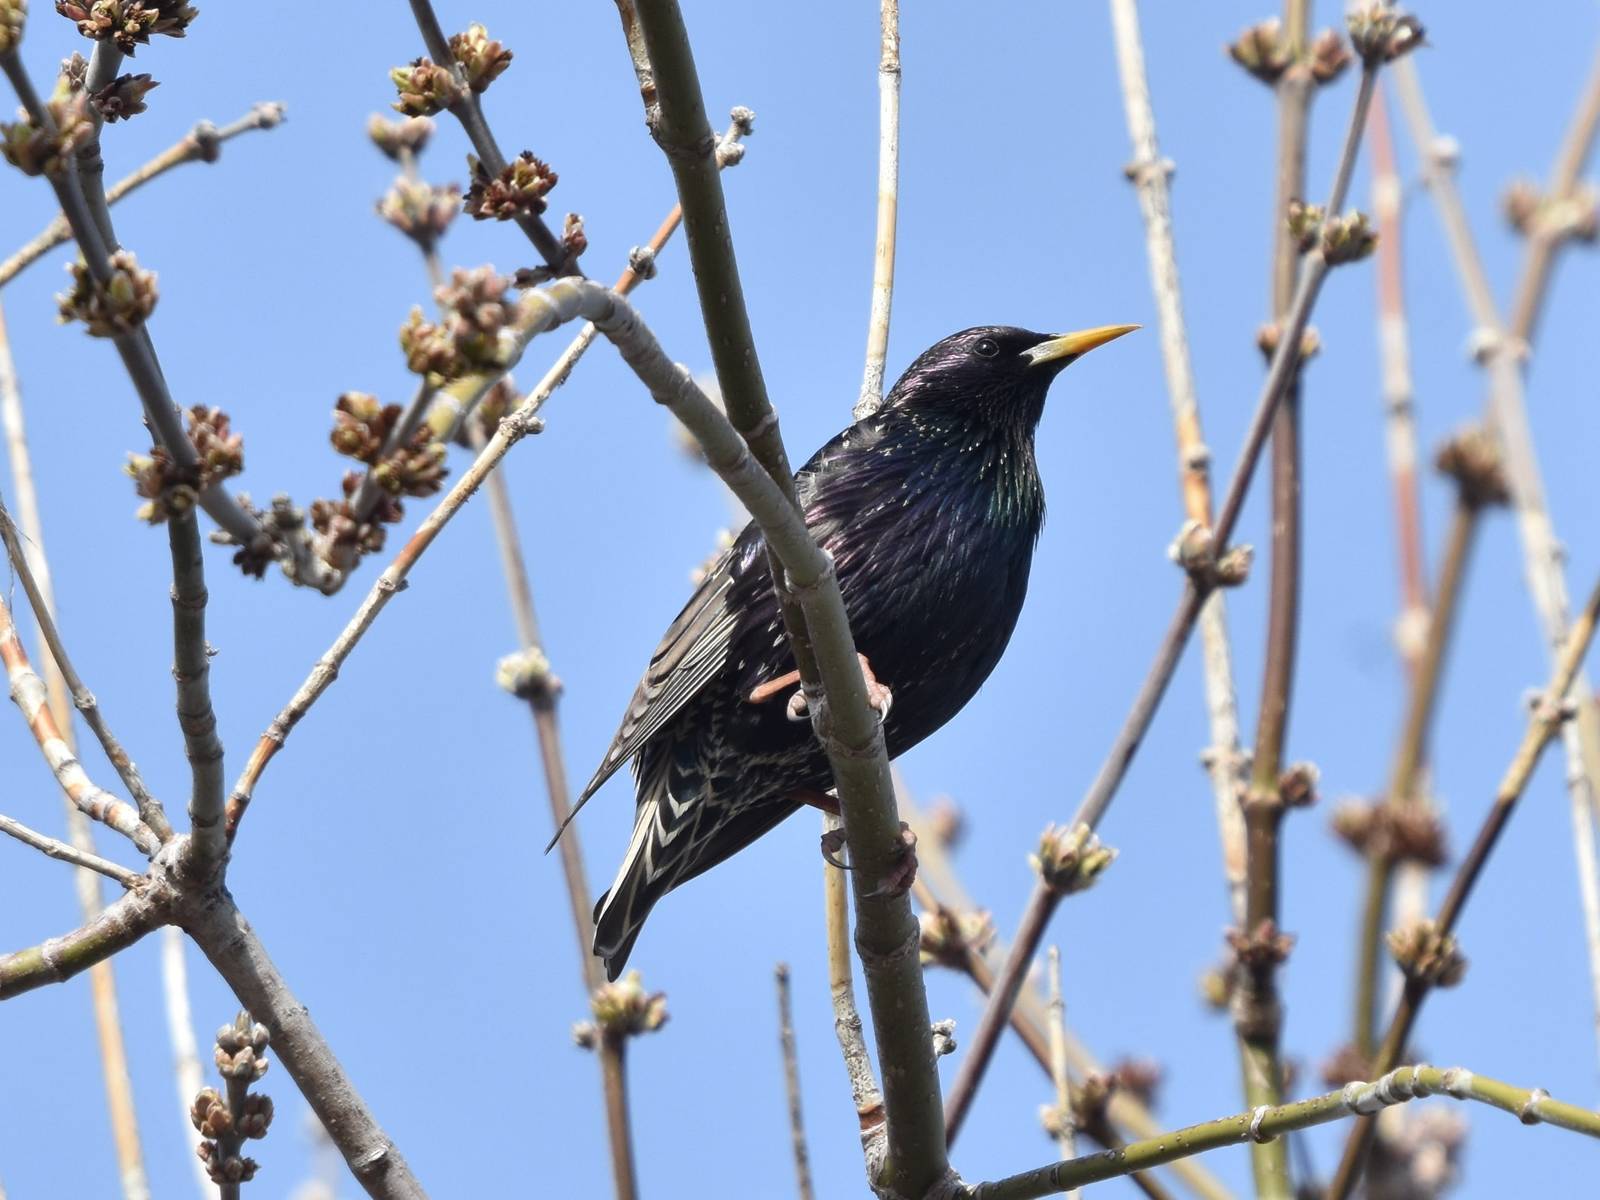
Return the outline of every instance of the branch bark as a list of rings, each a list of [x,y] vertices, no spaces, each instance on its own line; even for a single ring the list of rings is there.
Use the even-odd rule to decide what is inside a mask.
[[[898,0],[880,0],[881,50],[878,70],[879,92],[879,153],[877,187],[877,209],[873,279],[863,383],[852,415],[859,421],[881,407],[894,285],[898,197],[899,127],[901,72]]]
[[[1423,1064],[1396,1070],[1370,1083],[1357,1082],[1314,1098],[1280,1106],[1260,1108],[1178,1130],[1100,1154],[1054,1164],[996,1182],[979,1184],[967,1190],[966,1200],[1033,1200],[1078,1186],[1124,1175],[1133,1169],[1163,1164],[1219,1147],[1273,1138],[1355,1114],[1362,1117],[1407,1100],[1435,1095],[1480,1102],[1517,1116],[1523,1123],[1545,1123],[1600,1138],[1600,1114],[1553,1099],[1542,1089],[1523,1089],[1458,1068],[1441,1069]]]

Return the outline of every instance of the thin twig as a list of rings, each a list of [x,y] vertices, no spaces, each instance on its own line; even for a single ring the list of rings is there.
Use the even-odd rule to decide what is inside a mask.
[[[1546,1123],[1593,1137],[1600,1137],[1600,1113],[1552,1099],[1542,1088],[1523,1089],[1458,1068],[1441,1069],[1421,1064],[1397,1069],[1370,1083],[1355,1082],[1315,1098],[1275,1107],[1264,1107],[1173,1131],[1120,1148],[1065,1163],[1057,1163],[995,1182],[978,1184],[969,1190],[966,1200],[1032,1200],[1074,1187],[1124,1175],[1136,1167],[1160,1165],[1208,1150],[1286,1134],[1353,1115],[1363,1116],[1412,1099],[1435,1095],[1483,1103],[1516,1116],[1524,1123]]]
[[[1558,152],[1544,198],[1547,203],[1559,204],[1569,200],[1580,182],[1600,128],[1600,53],[1598,53]],[[1510,311],[1510,328],[1515,336],[1525,343],[1531,343],[1548,292],[1557,250],[1567,236],[1559,230],[1537,225],[1530,235],[1524,266]]]
[[[0,832],[12,837],[52,858],[94,871],[119,883],[125,888],[132,888],[143,878],[141,874],[94,854],[85,852],[49,836],[38,832],[10,817],[0,813]]]
[[[205,1164],[197,1153],[201,1138],[189,1115],[196,1096],[203,1086],[203,1075],[190,1004],[185,956],[187,937],[176,926],[167,926],[161,930],[161,965],[166,1021],[173,1054],[173,1074],[183,1135],[190,1147],[190,1156],[202,1200],[211,1200],[216,1186],[210,1180]]]
[[[70,752],[77,752],[70,714],[74,703],[84,715],[148,822],[160,837],[166,819],[148,795],[136,769],[111,734],[94,701],[72,669],[55,627],[53,594],[20,392],[4,319],[0,311],[0,413],[26,548],[18,545],[17,531],[0,505],[0,534],[5,538],[9,557],[30,601],[45,646],[41,653],[48,702]],[[125,1200],[148,1200],[149,1192],[113,966],[103,961],[90,968],[90,988],[111,1128]],[[105,907],[99,875],[81,869],[75,873],[75,888],[83,921],[93,921]],[[63,796],[68,836],[76,851],[96,853],[92,821],[67,798]]]
[[[85,686],[68,657],[53,616],[54,605],[41,549],[30,556],[8,511],[0,499],[0,538],[4,543],[12,566],[27,595],[48,654],[45,663],[46,683],[58,724],[71,744],[67,721],[67,695],[95,736],[135,802],[141,818],[164,844],[174,835],[160,803],[148,791],[137,768],[106,723],[94,694]],[[37,508],[30,477],[26,486],[28,496],[24,502],[31,515],[23,518],[37,529]],[[0,317],[0,394],[6,390],[4,375],[4,325]],[[12,442],[26,456],[20,420],[10,426],[17,433]],[[48,675],[58,671],[61,677],[59,701]],[[30,539],[36,548],[43,545],[36,537]],[[8,412],[12,411],[8,402],[0,400]],[[31,557],[38,561],[37,570],[29,561]]]
[[[1527,729],[1469,851],[1460,863],[1432,925],[1441,939],[1450,937],[1497,841],[1523,793],[1546,746],[1559,736],[1562,725],[1575,715],[1572,687],[1600,620],[1600,582],[1596,583],[1582,612],[1578,616],[1559,655],[1549,686],[1534,706]],[[1405,988],[1372,1064],[1375,1071],[1388,1071],[1397,1063],[1410,1036],[1422,1004],[1435,984],[1419,971],[1408,975]],[[1349,1137],[1337,1172],[1327,1194],[1330,1200],[1344,1200],[1359,1178],[1372,1137],[1372,1121],[1363,1119]]]
[[[1147,79],[1135,0],[1111,0],[1112,25],[1133,155],[1126,172],[1136,187],[1145,224],[1152,285],[1157,308],[1161,346],[1177,443],[1181,490],[1187,520],[1205,528],[1211,524],[1210,452],[1203,438],[1183,310],[1172,224],[1170,186],[1173,165],[1161,156]],[[1245,916],[1246,843],[1240,796],[1248,780],[1247,759],[1241,745],[1224,595],[1219,589],[1204,604],[1199,619],[1205,692],[1211,739],[1204,759],[1213,785],[1224,869],[1234,921],[1242,926]]]
[[[17,631],[9,606],[0,600],[0,660],[5,666],[10,683],[11,697],[22,712],[46,762],[65,794],[81,812],[126,836],[148,858],[158,853],[162,843],[153,831],[139,819],[136,809],[95,785],[72,752],[50,710],[44,684],[32,668]]]
[[[410,0],[410,6],[428,53],[436,65],[452,71],[456,76],[461,97],[447,109],[459,121],[468,137],[484,170],[491,176],[497,176],[505,169],[507,162],[485,118],[478,93],[468,86],[429,0]],[[562,274],[581,274],[574,265],[568,263],[560,240],[536,213],[520,209],[513,218],[550,268]]]
[[[785,1086],[797,1190],[800,1200],[813,1200],[814,1195],[803,1116],[795,1037],[793,1025],[789,967],[784,963],[778,963],[775,969],[779,1022],[779,1040],[784,1070]]]
[[[1225,548],[1237,522],[1277,406],[1298,368],[1302,340],[1313,305],[1330,268],[1320,244],[1303,255],[1297,292],[1282,326],[1239,462],[1226,493],[1214,531],[1214,546]],[[1154,715],[1214,581],[1199,572],[1190,575],[1151,668],[1106,759],[1068,827],[1084,825],[1093,830],[1109,806]],[[1009,952],[950,1092],[945,1115],[951,1142],[958,1132],[1012,1007],[1027,966],[1034,957],[1060,895],[1041,882],[1034,889]],[[1342,210],[1371,98],[1375,69],[1364,68],[1326,211],[1331,214]]]
[[[1302,553],[1301,447],[1301,376],[1295,373],[1276,412],[1272,432],[1269,600],[1264,664],[1250,782],[1241,798],[1247,834],[1246,913],[1238,932],[1246,937],[1270,936],[1281,927],[1281,830],[1287,807],[1281,787],[1298,644]],[[1278,118],[1277,167],[1270,223],[1272,254],[1271,312],[1275,323],[1282,320],[1294,296],[1299,250],[1287,218],[1291,203],[1306,195],[1306,163],[1310,107],[1316,89],[1308,56],[1310,0],[1284,0],[1283,44],[1291,61],[1275,85]],[[1281,1105],[1284,1091],[1281,1046],[1283,1011],[1277,982],[1279,954],[1238,955],[1231,1007],[1239,1045],[1245,1102],[1252,1107]],[[1286,1141],[1252,1141],[1250,1152],[1257,1195],[1270,1200],[1289,1200],[1292,1190]]]
[[[863,1026],[855,998],[851,953],[848,898],[844,873],[824,862],[824,904],[829,982],[835,1029],[859,1125],[869,1177],[878,1173],[884,1151],[884,1102],[864,1040]],[[822,820],[824,835],[839,830],[843,825],[834,814],[824,813]]]
[[[243,117],[219,128],[206,121],[199,122],[178,141],[106,190],[106,203],[111,206],[139,187],[169,170],[189,162],[213,163],[218,161],[222,144],[245,132],[270,129],[284,121],[284,106],[276,101],[255,104]],[[71,229],[64,216],[57,215],[41,232],[0,264],[0,288],[4,286],[49,251],[71,239]]]
[[[894,285],[898,196],[899,124],[901,69],[898,0],[880,0],[881,49],[878,70],[879,94],[879,152],[877,186],[877,209],[872,292],[863,382],[853,414],[856,421],[870,415],[881,406]]]
[[[1062,1160],[1069,1161],[1077,1157],[1073,1103],[1070,1077],[1067,1066],[1064,998],[1062,989],[1060,951],[1052,944],[1047,955],[1049,988],[1048,1010],[1049,1014],[1051,1073],[1055,1089],[1056,1119],[1056,1136]],[[1081,1200],[1081,1189],[1073,1188],[1067,1192],[1069,1200]]]

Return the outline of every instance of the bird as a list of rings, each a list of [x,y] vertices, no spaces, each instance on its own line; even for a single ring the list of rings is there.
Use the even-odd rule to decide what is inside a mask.
[[[833,559],[840,591],[892,759],[940,729],[970,701],[1001,658],[1020,614],[1046,506],[1035,454],[1035,434],[1053,378],[1082,355],[1139,327],[1108,325],[1055,336],[1007,326],[977,326],[946,337],[915,358],[876,410],[834,436],[794,476],[795,489],[810,534]],[[592,951],[617,980],[652,908],[665,894],[731,856],[808,803],[824,803],[832,781],[826,756],[801,714],[803,703],[760,530],[752,521],[713,563],[661,640],[574,815],[621,766],[632,761],[637,803],[632,833],[613,884],[595,904]]]

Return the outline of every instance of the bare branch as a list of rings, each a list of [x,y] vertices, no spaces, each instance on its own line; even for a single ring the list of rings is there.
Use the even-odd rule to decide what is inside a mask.
[[[170,919],[172,892],[160,886],[149,885],[130,891],[104,908],[96,917],[68,933],[23,950],[0,956],[0,1001],[49,984],[61,983],[129,946]]]
[[[143,877],[138,873],[94,854],[82,851],[56,839],[40,833],[8,816],[0,814],[0,832],[10,836],[52,858],[94,871],[114,880],[126,888],[133,888]]]
[[[151,180],[178,166],[191,162],[213,163],[218,161],[222,144],[245,132],[272,129],[284,120],[284,107],[281,103],[263,102],[255,105],[242,117],[220,128],[202,120],[174,144],[107,189],[106,201],[110,206]],[[72,233],[65,217],[58,215],[36,236],[0,264],[0,288],[4,286],[49,251],[71,239]]]
[[[208,597],[204,577],[204,563],[197,521],[192,511],[171,517],[167,523],[172,559],[173,582],[171,593],[174,623],[174,675],[177,685],[177,714],[192,775],[192,792],[188,808],[191,830],[186,867],[202,879],[218,868],[227,852],[224,806],[223,747],[218,735],[210,692],[209,673],[211,650],[205,635],[205,609]]]
[[[879,152],[877,194],[877,225],[875,241],[873,281],[865,366],[861,391],[852,416],[858,421],[876,411],[882,400],[893,294],[898,200],[899,126],[901,72],[898,0],[880,0],[881,51],[878,70],[879,92]]]
[[[793,1026],[789,967],[780,962],[775,970],[779,1018],[779,1038],[784,1070],[791,1139],[799,1200],[813,1200],[814,1193],[812,1186],[808,1151],[803,1119],[795,1038]]]
[[[64,792],[79,810],[128,837],[148,858],[154,856],[162,846],[158,836],[140,820],[135,809],[93,784],[61,733],[50,710],[43,683],[32,668],[13,621],[9,606],[0,600],[0,661],[6,666],[11,696],[26,720],[46,762]]]
[[[1217,1120],[1183,1128],[1115,1150],[1044,1167],[992,1183],[981,1183],[967,1190],[966,1200],[1029,1200],[1123,1175],[1136,1168],[1159,1165],[1211,1149],[1273,1138],[1355,1114],[1362,1117],[1392,1105],[1434,1094],[1481,1102],[1509,1113],[1525,1123],[1545,1123],[1600,1138],[1600,1114],[1553,1099],[1542,1089],[1522,1089],[1457,1068],[1441,1069],[1422,1064],[1397,1069],[1371,1083],[1355,1083],[1311,1099],[1274,1107],[1262,1107]]]

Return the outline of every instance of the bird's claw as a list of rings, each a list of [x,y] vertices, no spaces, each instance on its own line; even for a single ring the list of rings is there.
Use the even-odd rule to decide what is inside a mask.
[[[888,718],[893,699],[891,688],[877,680],[866,655],[857,653],[869,704],[877,714],[880,724]],[[752,690],[748,697],[750,703],[762,703],[798,680],[798,672],[791,673],[763,684]],[[786,714],[789,720],[799,722],[809,719],[809,703],[803,690],[797,690],[787,701]]]
[[[900,823],[900,844],[893,866],[878,888],[868,894],[868,898],[893,897],[904,895],[911,887],[916,877],[918,862],[915,850],[917,839],[915,834],[905,822]]]
[[[841,870],[850,870],[849,866],[838,857],[839,851],[845,847],[845,831],[841,828],[825,831],[820,838],[820,843],[822,856],[829,865]]]

